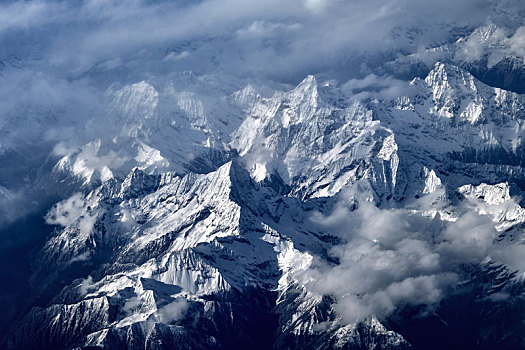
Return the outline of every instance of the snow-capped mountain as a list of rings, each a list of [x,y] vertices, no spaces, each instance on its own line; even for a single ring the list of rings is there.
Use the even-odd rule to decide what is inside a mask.
[[[511,1],[486,3],[492,14],[469,22],[442,23],[429,16],[426,28],[418,21],[387,23],[399,8],[388,4],[366,25],[350,27],[335,14],[335,4],[309,0],[289,18],[265,8],[269,19],[237,23],[252,10],[240,7],[227,26],[210,29],[199,19],[207,2],[131,6],[130,12],[147,9],[167,28],[165,33],[148,22],[136,22],[139,44],[106,43],[93,33],[67,51],[61,41],[39,41],[39,35],[23,32],[24,45],[9,37],[14,55],[0,54],[0,79],[17,82],[15,92],[0,103],[0,231],[6,238],[0,246],[0,278],[0,305],[6,313],[0,324],[0,348],[14,349],[516,349],[524,347],[525,208],[521,197],[525,188],[525,123],[523,11]],[[309,62],[309,42],[299,32],[316,33],[309,28],[333,16],[334,26],[353,30],[374,43],[359,46],[355,38],[340,42],[321,35],[319,54],[326,64]],[[182,11],[200,26],[174,30],[162,9]],[[95,23],[106,23],[93,13],[102,5],[89,2],[81,13]],[[110,20],[117,37],[128,13]],[[275,59],[280,53],[294,58],[300,69]],[[383,35],[372,40],[364,30],[374,24]],[[274,79],[286,69],[303,80]],[[360,76],[345,83],[334,78],[340,69],[341,75]],[[159,42],[140,37],[143,29],[151,30]],[[47,9],[58,18],[68,5]],[[241,67],[241,62],[252,59],[251,48],[262,57]],[[326,66],[335,59],[345,61],[330,72]],[[365,59],[369,62],[348,72],[348,66]],[[111,44],[117,46],[117,57],[108,57]],[[32,69],[43,67],[37,84]],[[202,67],[197,73],[184,69]],[[257,72],[271,70],[267,77]]]
[[[423,51],[398,58],[386,64],[384,69],[396,75],[407,76],[414,74],[426,74],[435,62],[448,62],[464,69],[476,76],[476,78],[487,84],[522,94],[525,92],[524,85],[525,64],[522,53],[522,42],[523,30],[522,23],[523,13],[506,14],[500,19],[497,15],[482,26],[473,30],[470,34],[458,38],[454,42],[430,48]]]
[[[14,327],[7,345],[13,348],[101,347],[106,348],[292,348],[370,348],[393,349],[412,348],[411,341],[421,342],[398,316],[381,315],[351,323],[337,312],[338,296],[324,295],[304,281],[309,271],[321,265],[334,266],[341,262],[332,250],[349,240],[337,230],[316,221],[315,216],[330,216],[345,201],[351,211],[367,202],[433,221],[433,242],[443,248],[452,225],[467,211],[486,216],[494,225],[494,236],[484,243],[494,246],[493,254],[520,246],[525,213],[516,196],[523,181],[521,136],[524,112],[522,95],[485,85],[464,70],[450,64],[436,63],[426,78],[412,80],[400,97],[384,101],[352,102],[337,87],[308,76],[296,88],[264,97],[249,85],[234,92],[222,91],[205,101],[190,92],[176,93],[171,85],[160,91],[144,81],[109,93],[108,109],[86,124],[100,135],[116,135],[112,140],[101,137],[61,156],[52,171],[58,179],[79,177],[77,192],[50,209],[45,220],[58,228],[36,255],[31,285],[36,299],[52,295],[47,305],[33,308]],[[484,282],[484,308],[494,309],[498,292],[515,298],[521,285],[508,261],[496,255],[461,260],[449,269],[461,276],[499,268],[503,278]],[[444,307],[426,316],[426,323],[439,316],[445,329],[451,312]],[[485,344],[498,346],[503,339],[499,329],[490,329]],[[442,300],[443,305],[474,292],[468,288]],[[401,299],[400,305],[410,310],[426,303]],[[422,276],[410,272],[397,283]],[[472,278],[462,282],[478,288],[479,281]],[[115,119],[109,132],[103,118]],[[180,157],[190,150],[199,154],[191,158]]]

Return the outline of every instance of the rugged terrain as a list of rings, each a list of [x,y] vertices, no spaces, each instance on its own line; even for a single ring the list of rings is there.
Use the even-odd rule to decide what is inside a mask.
[[[391,74],[397,78],[395,92],[362,94],[367,90],[308,75],[296,86],[218,74],[177,73],[122,85],[111,84],[101,98],[77,124],[68,125],[60,119],[68,110],[48,114],[28,109],[35,126],[56,123],[73,137],[56,143],[34,131],[23,144],[12,145],[19,120],[7,113],[0,126],[4,138],[0,155],[6,175],[0,175],[0,214],[10,218],[1,229],[9,234],[0,263],[20,270],[1,274],[7,286],[0,289],[5,316],[0,344],[9,349],[444,349],[517,349],[525,346],[523,285],[525,209],[521,202],[525,184],[525,117],[524,62],[513,54],[516,48],[497,19],[471,31],[443,45],[383,62],[375,74]],[[21,192],[33,194],[35,201],[23,202]],[[474,40],[483,52],[469,50]]]

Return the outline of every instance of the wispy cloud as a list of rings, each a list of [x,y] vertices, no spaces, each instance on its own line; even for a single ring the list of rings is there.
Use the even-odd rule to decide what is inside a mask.
[[[274,77],[285,72],[303,75],[343,64],[356,54],[365,51],[412,51],[447,39],[453,26],[477,26],[488,18],[495,2],[487,1],[434,1],[397,0],[350,1],[308,0],[267,1],[209,0],[197,2],[162,2],[136,1],[126,2],[93,0],[79,3],[44,1],[16,2],[1,6],[0,35],[12,36],[15,30],[22,46],[26,40],[40,47],[39,57],[43,65],[58,72],[76,75],[86,73],[99,64],[120,59],[124,67],[139,59],[160,61],[171,47],[186,46],[188,52],[201,57],[195,60],[196,66],[186,62],[184,68],[203,69],[217,69],[240,74],[252,73]],[[3,51],[21,50],[11,46]]]

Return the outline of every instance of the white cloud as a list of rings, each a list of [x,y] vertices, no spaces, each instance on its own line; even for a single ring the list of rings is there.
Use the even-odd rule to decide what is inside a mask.
[[[55,2],[39,1],[30,1],[26,2],[19,1],[8,4],[0,5],[0,32],[19,29],[34,28],[49,22],[59,20],[63,20],[60,16],[60,12],[66,9],[66,5]]]
[[[91,287],[95,285],[95,284],[91,275],[90,274],[87,278],[82,280],[81,282],[78,286],[79,293],[83,296],[85,296],[89,291]]]
[[[392,99],[396,97],[406,95],[409,87],[408,82],[395,79],[389,76],[378,76],[375,74],[371,74],[361,79],[351,79],[341,85],[341,89],[354,99],[357,100],[361,100],[370,98],[385,99]]]
[[[237,38],[244,40],[251,40],[256,39],[271,38],[277,35],[286,35],[288,31],[296,31],[301,29],[303,27],[298,23],[277,23],[261,21],[255,21],[245,28],[242,28],[236,31]]]
[[[0,35],[11,35],[12,30],[23,30],[37,26],[39,30],[26,38],[34,41],[38,55],[30,58],[55,74],[68,77],[84,74],[97,66],[103,69],[128,67],[151,70],[151,63],[162,62],[167,48],[190,45],[196,67],[185,61],[185,69],[218,69],[239,74],[254,72],[273,77],[287,70],[289,77],[293,72],[299,79],[315,71],[341,69],[352,55],[364,51],[388,51],[392,49],[414,52],[417,48],[447,40],[451,25],[479,25],[491,14],[495,1],[481,8],[477,2],[447,0],[438,2],[409,0],[336,1],[322,0],[251,1],[229,0],[206,0],[194,3],[132,1],[124,3],[116,1],[101,2],[97,1],[62,3],[41,0],[15,3],[3,6],[0,12],[5,19],[0,27]],[[2,50],[28,54],[27,48],[14,41]],[[264,65],[257,58],[260,54],[265,58]],[[239,38],[250,38],[250,43],[237,40]]]
[[[189,52],[185,50],[179,53],[171,52],[163,58],[167,61],[174,60],[178,60],[186,58],[190,56],[190,52]]]
[[[93,212],[88,208],[89,204],[80,193],[76,193],[69,198],[56,204],[56,205],[51,208],[45,217],[47,223],[51,225],[59,225],[65,227],[73,226],[77,227],[82,235],[89,235],[92,231],[98,217],[99,212]],[[76,258],[79,260],[85,260],[90,257],[87,255],[83,255]]]
[[[479,264],[489,259],[515,267],[523,268],[521,261],[525,251],[518,246],[507,246],[497,242],[496,223],[487,215],[479,215],[477,206],[466,206],[456,210],[456,219],[451,221],[441,220],[437,226],[434,218],[420,214],[428,209],[425,197],[414,203],[410,211],[402,209],[381,209],[366,201],[359,201],[356,210],[350,211],[342,201],[331,214],[326,216],[319,213],[313,214],[312,221],[326,233],[335,234],[341,238],[343,243],[331,249],[330,255],[339,262],[332,265],[317,257],[309,270],[298,273],[297,278],[313,293],[335,297],[334,309],[348,322],[356,322],[372,316],[381,318],[406,305],[421,305],[432,308],[440,302],[459,281],[458,268],[464,264]],[[414,210],[420,205],[421,211]]]
[[[172,323],[178,320],[184,316],[190,304],[183,298],[181,298],[174,301],[158,310],[158,315],[161,321],[168,324]]]
[[[518,28],[514,34],[512,36],[509,41],[510,41],[510,47],[513,53],[519,57],[521,57],[524,61],[525,63],[525,26],[521,26],[523,27]]]

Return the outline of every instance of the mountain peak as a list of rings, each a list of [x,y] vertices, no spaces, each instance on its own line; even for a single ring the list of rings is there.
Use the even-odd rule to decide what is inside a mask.
[[[317,81],[314,75],[307,75],[298,85],[298,87],[305,86],[315,86],[317,85]]]
[[[476,84],[476,79],[469,73],[455,66],[446,63],[436,62],[434,66],[425,79],[425,83],[430,87],[435,105],[432,112],[442,117],[451,118],[457,115],[462,105],[462,100],[468,99],[474,101],[479,105],[480,96],[478,92],[478,88]],[[479,115],[470,117],[471,122],[476,122],[480,116]],[[473,105],[472,108],[477,109]]]
[[[318,86],[316,78],[312,75],[309,75],[304,79],[289,93],[291,101],[295,101],[305,103],[316,103],[318,96]]]
[[[158,103],[159,94],[153,86],[145,81],[143,81],[126,86],[114,93],[114,97],[111,108],[121,116],[125,121],[135,118],[144,118],[148,119],[154,117],[156,108]]]

